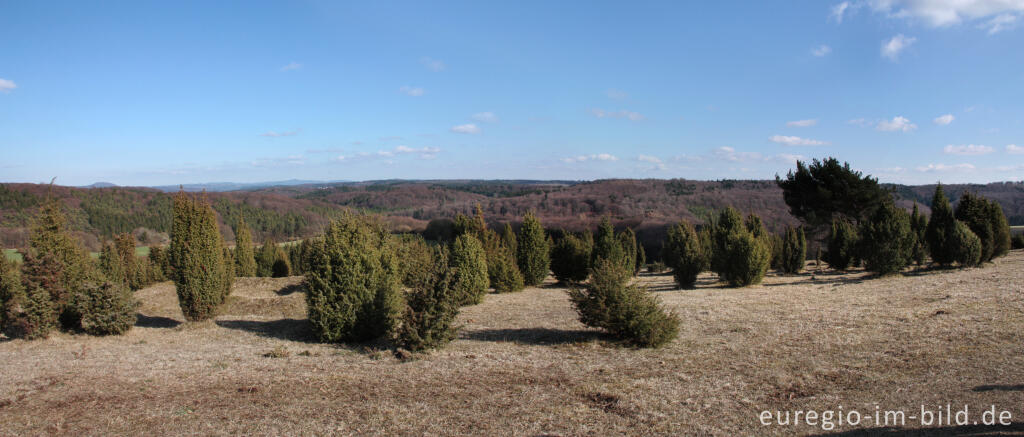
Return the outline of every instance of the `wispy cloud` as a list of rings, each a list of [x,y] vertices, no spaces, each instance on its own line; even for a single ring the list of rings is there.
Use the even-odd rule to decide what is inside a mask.
[[[337,155],[331,160],[339,162],[348,162],[372,160],[384,160],[388,163],[394,163],[392,159],[405,155],[413,155],[420,159],[428,160],[435,159],[442,149],[436,147],[430,147],[414,148],[403,145],[399,145],[392,149],[383,149],[372,152],[357,152]]]
[[[450,128],[450,131],[454,133],[471,134],[477,134],[481,132],[480,128],[476,125],[471,123],[467,124],[457,125]]]
[[[420,87],[403,86],[399,88],[399,92],[400,92],[409,96],[417,97],[421,96],[425,94],[425,90]]]
[[[566,163],[580,163],[588,161],[617,161],[620,159],[613,155],[606,153],[599,153],[601,154],[579,155],[574,157],[564,158],[561,160]]]
[[[297,129],[295,130],[282,132],[270,131],[265,132],[260,134],[260,136],[273,138],[280,137],[294,136],[299,134],[301,131],[301,129]]]
[[[939,163],[941,164],[930,164],[918,167],[917,170],[923,172],[937,172],[960,171],[970,171],[975,169],[974,165],[966,163],[950,165]]]
[[[883,41],[881,48],[881,55],[886,58],[892,61],[897,61],[902,52],[916,42],[916,37],[908,37],[902,34],[899,34],[886,41]]]
[[[944,27],[959,24],[965,21],[984,19],[993,16],[999,17],[1006,15],[1014,16],[1024,12],[1024,2],[1017,0],[868,0],[872,8],[877,12],[883,13],[892,18],[904,18],[920,20],[933,27]]]
[[[890,120],[883,120],[878,123],[876,129],[882,131],[895,131],[910,132],[918,127],[905,117],[897,116]]]
[[[1010,154],[1024,154],[1024,146],[1019,146],[1015,144],[1010,144],[1005,147],[1006,152]]]
[[[663,161],[659,158],[654,156],[646,155],[641,154],[637,156],[637,160],[642,162],[646,162],[654,164],[661,164]]]
[[[809,127],[814,126],[818,123],[818,119],[808,119],[804,120],[789,121],[786,124],[787,127]]]
[[[7,93],[17,88],[17,87],[14,81],[0,78],[0,92]]]
[[[841,24],[843,21],[845,16],[848,12],[852,12],[859,7],[859,4],[854,4],[848,1],[843,1],[833,6],[830,11],[829,19],[833,20],[837,23]]]
[[[811,49],[811,55],[818,57],[823,57],[827,55],[832,52],[832,48],[827,45],[821,45]]]
[[[280,68],[280,71],[284,72],[296,70],[300,69],[304,66],[301,63],[293,62],[290,63]]]
[[[978,27],[986,30],[989,36],[1000,32],[1011,29],[1016,26],[1019,19],[1018,15],[1007,13],[1003,13],[979,25]]]
[[[852,125],[854,125],[864,127],[870,126],[872,123],[864,118],[855,118],[857,119],[852,119],[847,121],[846,123]]]
[[[607,97],[616,100],[621,100],[629,98],[629,94],[621,90],[615,89],[608,89],[606,92]]]
[[[943,150],[945,154],[962,155],[982,155],[991,153],[995,150],[991,147],[982,145],[967,144],[969,145],[946,145]]]
[[[640,121],[645,119],[646,117],[639,113],[625,110],[615,111],[607,111],[595,108],[590,111],[592,115],[598,118],[621,118],[633,121]]]
[[[812,146],[825,145],[829,144],[828,142],[792,136],[774,135],[768,139],[772,142],[789,146]]]
[[[938,125],[948,125],[954,121],[955,117],[951,114],[947,114],[934,118],[933,122]]]
[[[498,117],[492,112],[483,112],[477,113],[471,116],[473,120],[486,123],[493,123],[498,121]]]
[[[305,160],[303,155],[290,155],[290,156],[274,158],[261,159],[250,162],[253,167],[270,167],[293,166],[300,166],[305,164]]]
[[[437,72],[444,71],[447,67],[445,63],[439,60],[428,57],[423,57],[420,61],[422,65],[426,68],[431,71]]]

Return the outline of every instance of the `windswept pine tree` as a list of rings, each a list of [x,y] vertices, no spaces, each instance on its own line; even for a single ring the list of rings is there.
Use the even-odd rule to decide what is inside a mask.
[[[205,320],[214,316],[217,306],[222,303],[229,293],[233,277],[233,269],[226,264],[226,246],[218,230],[216,216],[205,195],[190,196],[182,190],[174,198],[174,216],[168,257],[173,270],[172,278],[175,282],[180,306],[185,317],[191,321]]]
[[[235,229],[235,247],[234,254],[236,269],[236,275],[240,277],[249,277],[256,276],[257,267],[256,265],[251,230],[242,217]]]
[[[518,241],[517,264],[522,274],[525,286],[533,286],[541,284],[547,276],[550,269],[550,250],[543,226],[532,212],[528,212],[525,216],[518,237],[514,240]]]

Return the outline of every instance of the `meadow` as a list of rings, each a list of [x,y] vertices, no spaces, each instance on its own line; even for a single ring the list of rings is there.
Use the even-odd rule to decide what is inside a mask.
[[[743,288],[726,288],[712,273],[701,274],[694,290],[677,290],[670,275],[645,273],[636,279],[683,320],[678,339],[659,349],[630,349],[579,322],[564,288],[551,280],[518,293],[487,295],[482,303],[461,309],[458,338],[445,348],[426,354],[408,354],[382,342],[350,345],[319,343],[308,326],[302,278],[239,278],[214,321],[185,323],[171,282],[160,283],[135,292],[140,302],[136,326],[125,335],[105,337],[55,333],[47,340],[0,340],[0,435],[53,434],[191,434],[220,435],[427,434],[606,435],[610,434],[809,435],[832,433],[901,433],[921,424],[890,427],[763,426],[758,418],[762,411],[904,409],[910,413],[926,406],[967,404],[978,413],[992,405],[1013,412],[1013,425],[989,431],[1024,433],[1024,251],[1016,250],[983,268],[907,270],[903,275],[869,279],[864,271],[844,273],[816,269],[812,262],[801,275],[769,274],[762,284]],[[977,426],[926,428],[929,433],[960,435],[980,430]]]

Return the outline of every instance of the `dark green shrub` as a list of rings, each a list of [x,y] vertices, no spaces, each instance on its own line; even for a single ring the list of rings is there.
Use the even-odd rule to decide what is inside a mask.
[[[1002,208],[998,202],[989,200],[989,217],[993,231],[993,237],[994,241],[993,248],[993,258],[1000,257],[1006,255],[1010,249],[1011,243],[1010,230],[1008,222]]]
[[[53,271],[58,272],[56,278],[50,278],[39,282],[50,295],[54,310],[58,315],[61,327],[68,330],[77,329],[78,320],[70,301],[73,294],[81,287],[90,271],[94,267],[89,255],[80,242],[71,236],[63,210],[61,201],[49,196],[33,220],[29,237],[30,250],[39,258],[53,258],[45,262],[55,264]],[[33,294],[32,290],[26,286],[26,293]]]
[[[869,221],[862,224],[860,232],[861,244],[859,251],[864,261],[866,270],[883,275],[899,272],[912,261],[913,249],[916,242],[916,237],[910,226],[910,218],[906,211],[889,204],[879,207]]]
[[[152,274],[155,282],[164,281],[171,277],[172,272],[166,250],[160,246],[150,246],[148,257],[153,269]]]
[[[927,218],[920,212],[917,204],[915,202],[910,220],[911,228],[915,235],[916,240],[914,248],[912,252],[912,258],[915,263],[919,265],[924,265],[927,255],[927,245],[925,235],[927,228]]]
[[[938,185],[933,196],[931,208],[932,212],[925,233],[926,244],[933,263],[946,266],[954,262],[954,254],[956,247],[950,243],[955,227],[955,218],[950,204],[943,191],[942,186]]]
[[[508,248],[502,247],[493,258],[488,258],[487,262],[491,287],[498,293],[502,293],[519,291],[524,288],[524,281],[522,276],[518,269],[514,256]]]
[[[1024,249],[1024,234],[1020,234],[1015,236],[1012,238],[1012,249]]]
[[[455,287],[457,281],[455,271],[449,269],[448,257],[444,250],[437,250],[431,267],[425,280],[421,281],[407,293],[401,324],[397,330],[397,339],[399,344],[408,350],[415,351],[438,348],[454,339],[457,332],[454,322],[458,312],[459,291]],[[467,234],[458,238],[473,238]]]
[[[647,265],[647,269],[648,273],[656,273],[654,274],[662,273],[668,270],[668,266],[662,261],[656,261]]]
[[[620,242],[615,234],[614,229],[609,218],[604,216],[599,226],[598,230],[594,238],[594,242],[591,257],[591,266],[597,265],[598,261],[602,259],[612,260],[624,266],[631,266],[632,264],[628,259],[622,244]]]
[[[515,232],[512,227],[510,223],[505,223],[501,233],[500,238],[501,245],[508,248],[512,250],[513,253],[518,253],[518,240]]]
[[[288,276],[288,272],[281,276],[274,275],[281,271],[275,272],[275,266],[278,262],[283,261],[287,262],[288,258],[283,249],[273,239],[268,239],[257,251],[255,255],[255,259],[257,276],[264,277],[279,277]],[[278,267],[278,269],[283,269],[283,267]]]
[[[10,338],[37,339],[46,338],[57,325],[59,315],[51,293],[55,291],[62,292],[59,282],[61,263],[49,253],[38,257],[30,252],[24,253],[20,286],[15,286],[8,281],[7,294],[4,311],[5,334]]]
[[[168,253],[179,300],[179,304],[186,319],[191,321],[204,320],[214,316],[216,308],[229,295],[233,276],[233,263],[229,267],[225,261],[227,249],[217,227],[216,216],[205,195],[199,196],[190,196],[181,191],[174,198],[174,213],[171,237],[171,244]]]
[[[842,271],[848,269],[853,265],[857,255],[856,251],[859,244],[859,236],[855,227],[850,223],[844,220],[837,219],[833,221],[830,235],[827,242],[827,251],[823,254],[822,259],[833,269]]]
[[[13,305],[15,299],[24,299],[24,289],[22,284],[20,272],[16,263],[8,260],[4,257],[0,257],[0,333],[6,332],[7,313],[10,305]]]
[[[983,250],[984,245],[982,239],[973,232],[966,223],[957,220],[950,240],[952,251],[953,261],[957,263],[962,267],[967,267],[980,265],[983,261]]]
[[[709,256],[704,252],[704,248],[695,229],[690,223],[684,221],[669,228],[666,241],[663,247],[662,258],[665,264],[673,269],[673,273],[676,285],[681,288],[693,288],[699,274],[707,269],[709,265]]]
[[[517,238],[512,240],[517,242],[517,263],[525,285],[532,286],[541,284],[548,275],[550,268],[550,249],[544,229],[541,223],[532,212],[528,212],[525,216]],[[515,250],[515,247],[507,246],[511,250]],[[512,227],[506,227],[510,231]]]
[[[123,260],[113,243],[107,242],[101,250],[99,261],[99,265],[102,272],[108,280],[120,283],[127,285],[127,275]]]
[[[403,306],[400,285],[401,277],[391,237],[380,224],[363,217],[347,214],[327,227],[322,241],[317,241],[306,278],[308,318],[318,338],[325,342],[364,341],[380,337],[392,331]]]
[[[638,243],[637,248],[637,252],[636,263],[634,269],[634,275],[638,274],[647,264],[646,250],[643,244]]]
[[[257,268],[251,231],[242,217],[235,229],[235,247],[234,254],[236,275],[239,277],[251,277],[257,275]]]
[[[420,235],[413,234],[400,235],[396,240],[397,259],[398,259],[402,285],[410,288],[415,287],[424,281],[428,279],[434,262],[433,255],[433,250]]]
[[[711,259],[711,267],[721,278],[733,286],[745,286],[760,283],[769,267],[771,255],[767,234],[758,216],[751,214],[744,223],[738,211],[730,207],[722,211],[712,233],[711,242],[714,248]]]
[[[805,234],[801,226],[796,228],[787,228],[783,240],[782,257],[781,270],[785,273],[792,274],[799,273],[804,267],[806,259],[806,252],[807,246]]]
[[[554,244],[551,254],[551,269],[559,282],[565,283],[584,282],[589,275],[589,265],[592,248],[584,238],[570,234],[566,234]]]
[[[630,268],[634,275],[636,274],[636,266],[638,254],[637,243],[635,233],[631,228],[627,228],[617,235],[617,239],[622,248],[624,254],[623,263]]]
[[[489,285],[488,270],[485,253],[482,244],[473,235],[465,234],[456,238],[452,245],[450,260],[450,267],[454,276],[454,286],[458,305],[469,305],[481,303]]]
[[[82,290],[74,296],[73,303],[81,318],[81,327],[87,333],[93,335],[118,335],[127,332],[136,322],[135,311],[137,304],[125,283],[97,278],[86,282]]]
[[[771,258],[769,266],[772,269],[782,270],[783,266],[783,249],[784,241],[783,237],[775,234],[770,234],[768,239],[771,250]]]
[[[989,261],[993,258],[995,246],[995,233],[992,226],[993,222],[991,215],[992,211],[986,199],[968,192],[963,192],[954,214],[955,219],[964,223],[980,239],[981,247],[980,263]],[[959,251],[960,247],[954,247],[960,256]]]
[[[612,335],[628,343],[641,347],[657,347],[668,343],[678,335],[679,320],[677,316],[664,310],[656,298],[643,288],[626,285],[633,273],[629,269],[612,259],[601,258],[593,270],[591,283],[585,288],[571,288],[569,294],[582,322],[586,325],[604,329]]]

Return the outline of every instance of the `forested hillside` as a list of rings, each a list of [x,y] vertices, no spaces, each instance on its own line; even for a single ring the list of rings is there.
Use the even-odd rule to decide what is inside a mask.
[[[320,234],[325,224],[346,209],[382,215],[395,231],[423,231],[431,220],[453,218],[457,213],[471,214],[478,203],[491,223],[514,222],[531,210],[551,229],[580,230],[585,227],[594,228],[602,216],[610,216],[619,227],[634,227],[641,241],[662,240],[666,225],[684,219],[700,224],[726,206],[733,206],[744,213],[756,212],[773,233],[798,222],[790,214],[774,181],[740,180],[709,181],[636,179],[584,181],[383,181],[279,186],[256,190],[208,193],[218,215],[221,232],[230,242],[234,237],[231,227],[243,216],[259,241],[269,238],[282,241]],[[0,184],[0,242],[6,249],[24,246],[30,218],[48,192],[64,201],[72,227],[91,250],[98,250],[101,241],[121,232],[132,232],[143,245],[166,241],[171,218],[171,194],[157,189],[119,187],[77,188],[31,184]],[[984,185],[945,185],[946,192],[953,201],[967,190],[1000,202],[1011,225],[1024,225],[1024,183],[995,183]],[[934,186],[884,185],[895,193],[899,205],[908,209],[916,202],[927,212]]]

